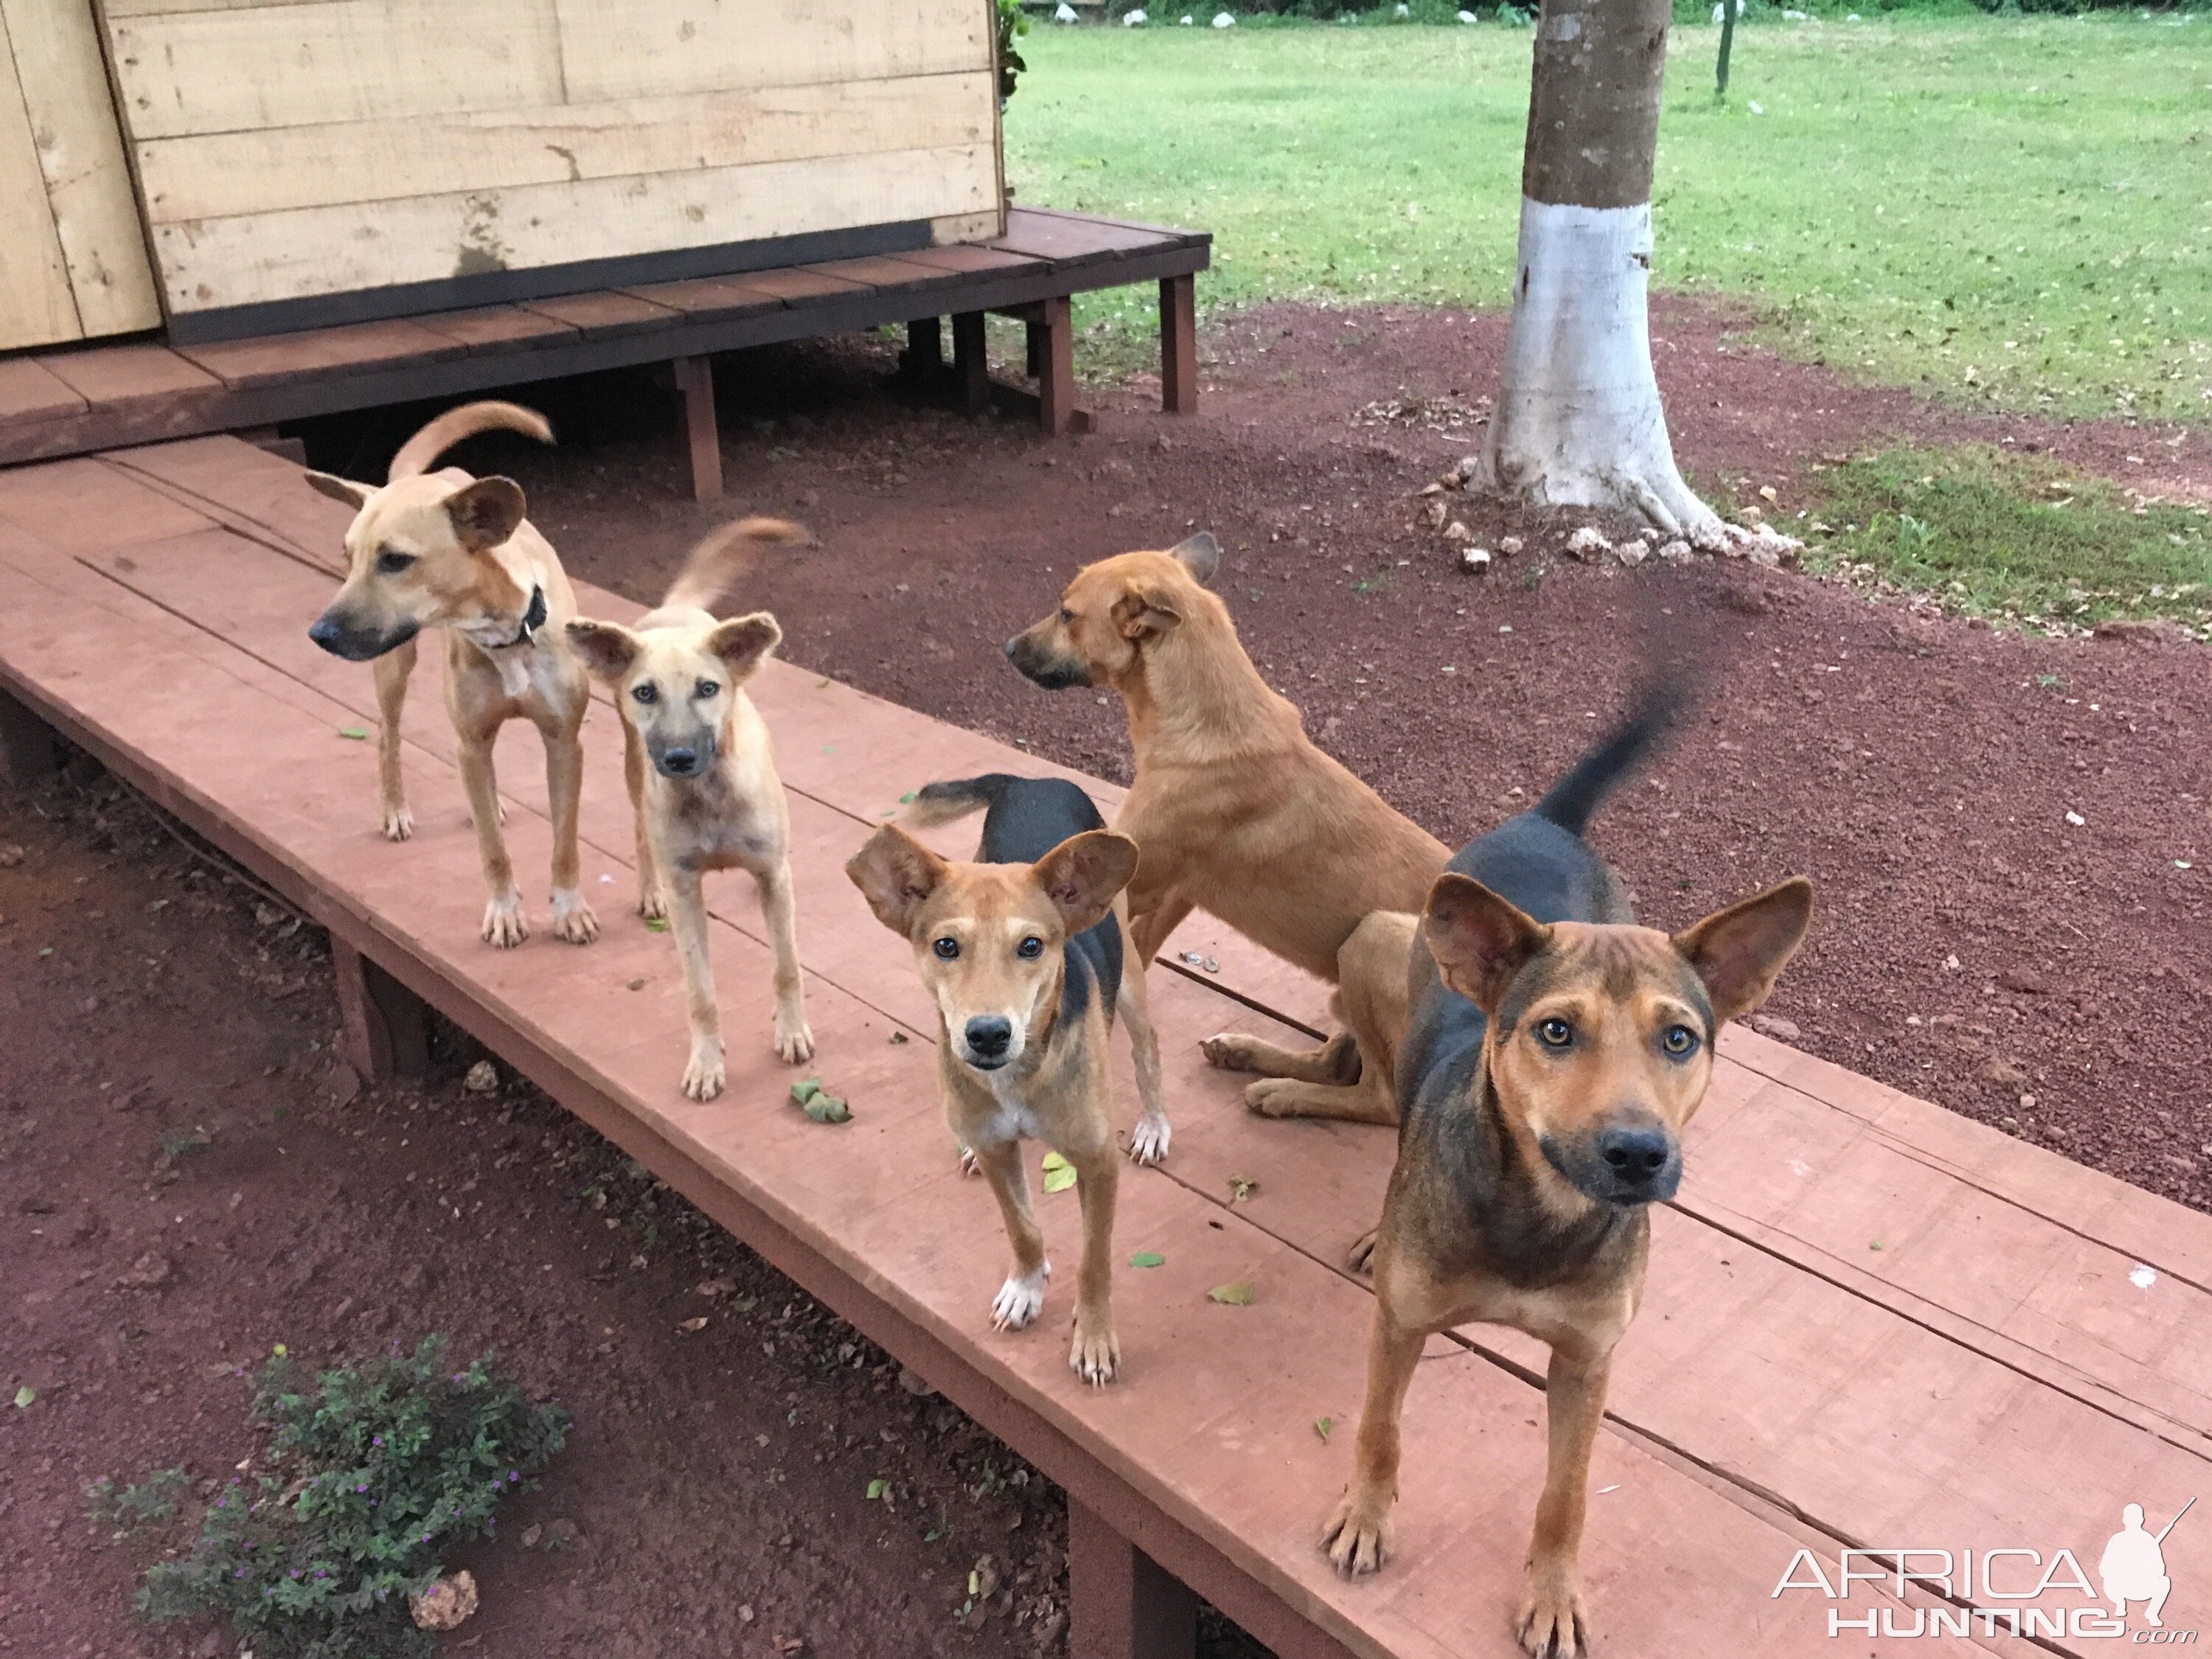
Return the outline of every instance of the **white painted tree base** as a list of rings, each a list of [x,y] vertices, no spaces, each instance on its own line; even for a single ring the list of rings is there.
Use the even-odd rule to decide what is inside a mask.
[[[1725,523],[1687,487],[1674,462],[1650,359],[1645,307],[1652,239],[1650,205],[1600,209],[1540,203],[1523,198],[1519,228],[1519,273],[1502,392],[1492,414],[1478,483],[1493,491],[1552,507],[1578,507],[1627,513],[1705,551],[1733,551],[1753,536]]]

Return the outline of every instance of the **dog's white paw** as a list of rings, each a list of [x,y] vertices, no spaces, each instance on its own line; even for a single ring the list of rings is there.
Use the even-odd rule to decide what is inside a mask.
[[[708,1038],[695,1042],[682,1085],[684,1093],[691,1099],[702,1102],[714,1099],[724,1091],[726,1074],[723,1047],[719,1038]]]
[[[963,1176],[973,1177],[981,1175],[981,1164],[978,1156],[973,1148],[963,1144],[957,1147],[958,1165]]]
[[[1141,1165],[1156,1165],[1164,1161],[1169,1152],[1172,1134],[1171,1126],[1168,1119],[1163,1115],[1140,1116],[1132,1133],[1127,1153],[1133,1163]]]
[[[386,807],[382,812],[381,832],[386,838],[396,842],[403,842],[411,837],[414,827],[411,811],[404,803]]]
[[[484,941],[499,948],[514,948],[526,940],[529,931],[521,896],[518,891],[494,896],[488,904],[482,927],[482,936]]]
[[[1032,1323],[1043,1306],[1046,1283],[1050,1273],[1049,1262],[1042,1262],[1033,1273],[1018,1277],[1010,1276],[1001,1285],[993,1304],[993,1322],[995,1328],[1003,1330],[1019,1330]]]
[[[1079,1313],[1075,1322],[1069,1364],[1071,1369],[1084,1382],[1102,1387],[1112,1382],[1116,1376],[1121,1358],[1118,1340],[1109,1322],[1100,1321],[1088,1326]]]
[[[641,919],[647,921],[665,920],[668,913],[665,893],[658,884],[641,887],[637,905],[638,913]]]
[[[1248,1071],[1251,1069],[1250,1056],[1252,1040],[1249,1036],[1234,1033],[1220,1033],[1202,1040],[1199,1045],[1205,1058],[1215,1067],[1232,1071]]]
[[[595,914],[580,890],[555,889],[552,894],[553,926],[556,937],[567,942],[580,945],[592,943],[599,935],[599,925]]]
[[[775,1048],[779,1057],[785,1064],[803,1064],[812,1057],[815,1052],[815,1041],[803,1014],[778,1012],[775,1023]]]

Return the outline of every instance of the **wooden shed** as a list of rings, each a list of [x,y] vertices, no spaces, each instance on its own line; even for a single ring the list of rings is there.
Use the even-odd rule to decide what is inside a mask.
[[[169,325],[173,341],[199,341],[984,240],[1003,230],[993,6],[981,0],[3,0],[9,82],[0,89],[0,349]]]

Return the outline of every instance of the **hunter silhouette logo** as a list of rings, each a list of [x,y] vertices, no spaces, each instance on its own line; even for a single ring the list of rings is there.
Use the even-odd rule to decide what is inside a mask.
[[[2130,1601],[2148,1601],[2144,1617],[2149,1627],[2162,1628],[2161,1611],[2172,1587],[2166,1571],[2162,1547],[2165,1540],[2197,1499],[2192,1497],[2158,1534],[2151,1534],[2144,1528],[2144,1510],[2140,1504],[2130,1503],[2123,1510],[2123,1529],[2112,1536],[2100,1560],[2099,1573],[2106,1599],[2112,1603],[2115,1615],[2125,1620]]]

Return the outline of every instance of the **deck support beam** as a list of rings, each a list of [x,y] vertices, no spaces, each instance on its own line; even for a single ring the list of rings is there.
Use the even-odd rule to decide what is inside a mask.
[[[13,790],[22,789],[57,769],[59,759],[53,732],[46,722],[6,690],[0,690],[0,787]]]
[[[903,378],[927,385],[936,380],[943,367],[943,352],[941,318],[931,316],[911,319],[906,324],[908,343],[899,360],[899,372]]]
[[[1197,1598],[1194,1593],[1122,1536],[1111,1525],[1071,1493],[1068,1498],[1068,1553],[1071,1602],[1069,1659],[1195,1659]]]
[[[348,1062],[365,1082],[373,1084],[424,1075],[428,1065],[427,1008],[423,1002],[386,972],[333,933],[331,942],[341,1019],[342,1051]]]
[[[987,314],[978,312],[955,314],[952,322],[955,371],[959,381],[961,402],[964,412],[971,417],[982,416],[991,404],[991,390],[988,374]]]
[[[1164,412],[1184,415],[1197,413],[1199,388],[1195,326],[1194,276],[1186,275],[1160,278],[1159,287],[1162,403]]]
[[[672,359],[674,378],[684,401],[694,498],[698,502],[720,501],[723,494],[722,467],[711,356],[697,356]]]

